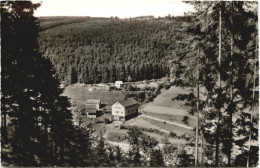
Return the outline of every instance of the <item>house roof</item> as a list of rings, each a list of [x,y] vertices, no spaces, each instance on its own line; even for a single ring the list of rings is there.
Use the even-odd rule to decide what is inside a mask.
[[[88,109],[96,109],[96,105],[94,104],[86,104],[85,108]]]
[[[86,112],[91,113],[96,113],[97,109],[96,111],[96,108],[86,108]]]
[[[133,98],[128,98],[128,99],[120,101],[117,102],[119,103],[125,107],[126,107],[137,104],[139,103]]]
[[[86,104],[85,109],[86,112],[92,113],[96,113],[97,109],[96,111],[96,105],[94,104]]]
[[[115,81],[116,84],[123,84],[123,81]]]
[[[101,100],[99,99],[87,99],[86,105],[87,104],[100,104],[101,102]]]

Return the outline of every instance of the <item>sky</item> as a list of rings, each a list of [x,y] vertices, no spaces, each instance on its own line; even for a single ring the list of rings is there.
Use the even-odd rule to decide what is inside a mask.
[[[152,15],[156,17],[161,16],[161,17],[166,16],[169,14],[172,16],[180,16],[184,15],[184,12],[194,11],[193,10],[192,6],[185,3],[179,0],[31,0],[34,2],[42,2],[41,7],[38,8],[35,13],[35,16],[80,16],[103,17],[107,17],[116,16],[120,18],[127,18],[131,17]]]

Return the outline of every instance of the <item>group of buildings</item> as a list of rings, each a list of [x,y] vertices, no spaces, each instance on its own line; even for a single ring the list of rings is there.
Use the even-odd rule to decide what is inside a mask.
[[[115,81],[115,83],[109,84],[101,84],[103,83],[99,84],[95,84],[91,85],[91,88],[90,86],[89,91],[110,91],[116,88],[117,89],[122,89],[125,85],[126,84],[122,81]]]
[[[133,98],[129,98],[124,100],[118,101],[112,104],[111,113],[113,122],[114,121],[123,121],[127,120],[136,116],[138,116],[138,109],[139,105],[137,101]],[[99,113],[100,110],[101,112],[101,100],[99,99],[87,99],[86,102],[85,107],[83,107],[84,113],[85,114],[90,118],[94,118],[98,117]],[[115,81],[115,83],[111,85],[112,84],[96,84],[91,86],[89,90],[90,91],[96,91],[100,90],[105,91],[103,90],[110,91],[111,89],[112,88],[121,89],[126,85],[122,82],[124,81]]]
[[[113,122],[114,121],[125,121],[134,117],[138,116],[138,111],[139,103],[133,98],[127,98],[127,99],[119,101],[116,102],[112,104],[111,113]],[[85,109],[85,114],[90,118],[94,118],[98,117],[98,113],[101,109],[101,100],[97,99],[88,99],[86,100]]]

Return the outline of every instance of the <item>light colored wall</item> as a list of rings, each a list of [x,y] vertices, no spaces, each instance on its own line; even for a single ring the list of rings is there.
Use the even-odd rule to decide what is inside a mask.
[[[100,104],[96,104],[97,111],[98,110],[100,110]]]
[[[124,106],[123,106],[117,102],[113,104],[112,107],[112,115],[115,116],[123,116],[121,117],[125,116],[125,110]]]
[[[91,118],[96,118],[96,115],[91,115],[87,114],[88,117]]]
[[[121,82],[117,82],[116,80],[115,85],[115,87],[118,88],[122,87],[123,83]]]

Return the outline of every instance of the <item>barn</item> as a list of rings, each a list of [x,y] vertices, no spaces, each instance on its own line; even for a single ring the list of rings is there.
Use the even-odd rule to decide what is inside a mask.
[[[87,99],[86,104],[87,105],[95,105],[97,110],[100,110],[101,104],[101,100],[99,99]]]
[[[86,105],[86,109],[85,110],[87,114],[88,117],[91,118],[96,118],[97,116],[97,112],[96,105],[94,104],[89,104],[91,105]]]

